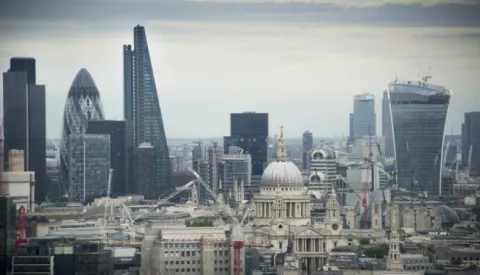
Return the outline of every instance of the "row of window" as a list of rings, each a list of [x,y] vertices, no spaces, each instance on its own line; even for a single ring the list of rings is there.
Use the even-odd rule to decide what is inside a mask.
[[[175,265],[183,264],[181,265],[188,264],[201,264],[201,261],[199,260],[191,260],[193,261],[188,260],[186,261],[164,261],[164,264],[166,265],[170,265],[177,264]],[[230,262],[227,260],[214,260],[214,264],[227,264]],[[240,262],[241,264],[241,261]]]

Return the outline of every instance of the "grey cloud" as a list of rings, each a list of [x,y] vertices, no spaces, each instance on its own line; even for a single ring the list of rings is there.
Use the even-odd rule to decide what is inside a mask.
[[[21,26],[20,22],[30,21],[63,22],[68,21],[79,22],[79,27],[95,25],[102,29],[106,26],[115,26],[118,22],[131,21],[143,22],[150,21],[175,20],[191,21],[261,21],[284,22],[306,22],[320,24],[350,25],[354,24],[384,26],[480,26],[480,2],[474,0],[472,5],[456,4],[441,4],[433,6],[424,6],[417,4],[390,4],[389,1],[380,1],[385,4],[378,7],[358,7],[352,6],[346,7],[320,1],[313,1],[295,2],[279,4],[267,2],[253,3],[200,2],[180,0],[146,0],[132,1],[120,0],[116,1],[108,0],[79,1],[46,0],[40,1],[17,0],[4,3],[0,13],[0,22],[14,21],[14,27]],[[399,1],[390,1],[394,3],[399,3]]]
[[[413,36],[417,38],[424,39],[443,39],[447,38],[458,39],[480,39],[480,32],[468,32],[468,33],[448,34],[414,34]]]

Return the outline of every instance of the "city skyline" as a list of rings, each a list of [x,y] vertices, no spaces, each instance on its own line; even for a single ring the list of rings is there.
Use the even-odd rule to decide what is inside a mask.
[[[0,13],[2,27],[0,33],[7,38],[0,43],[0,68],[6,72],[9,59],[14,56],[34,57],[37,61],[37,81],[47,86],[47,137],[58,138],[61,132],[61,114],[72,76],[82,67],[91,72],[101,93],[106,119],[123,119],[122,85],[122,58],[121,45],[131,42],[131,28],[139,23],[149,29],[149,47],[167,138],[221,137],[228,134],[230,113],[247,111],[268,112],[270,119],[270,134],[274,135],[281,124],[286,126],[286,137],[300,137],[305,130],[311,131],[314,136],[348,136],[349,113],[353,110],[352,101],[353,95],[366,92],[374,94],[377,120],[381,122],[381,96],[390,81],[397,79],[418,80],[431,66],[432,83],[444,86],[454,91],[446,125],[446,132],[459,134],[464,112],[479,110],[478,75],[480,71],[480,19],[470,15],[480,10],[480,4],[464,5],[475,1],[447,1],[449,6],[432,5],[428,7],[394,4],[402,1],[367,1],[369,5],[378,5],[384,15],[374,21],[368,18],[375,8],[351,6],[347,14],[341,6],[328,5],[328,1],[313,1],[309,4],[298,3],[282,5],[266,0],[255,3],[224,1],[179,1],[175,3],[169,1],[155,2],[144,0],[141,7],[134,7],[142,16],[126,13],[133,7],[120,0],[117,14],[102,18],[100,14],[113,3],[94,1],[82,7],[89,15],[89,21],[80,23],[79,11],[55,1],[46,2],[55,5],[54,12],[45,17],[28,12],[44,8],[30,2],[29,8],[21,10],[9,3]],[[424,19],[420,23],[412,24],[402,12]],[[181,10],[167,14],[176,4]],[[440,14],[446,14],[440,23],[437,18]],[[156,15],[149,10],[164,10]],[[224,14],[220,11],[222,7],[228,7]],[[58,48],[54,51],[50,48],[53,43]],[[249,14],[253,6],[258,11]],[[190,10],[191,6],[205,9]],[[377,134],[382,131],[377,123]],[[194,117],[199,123],[190,123]],[[337,119],[331,119],[333,112]]]

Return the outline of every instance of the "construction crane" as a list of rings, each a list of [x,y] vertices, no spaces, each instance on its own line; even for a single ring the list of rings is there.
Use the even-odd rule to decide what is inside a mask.
[[[194,175],[197,180],[205,189],[208,193],[214,200],[220,208],[224,209],[227,206],[218,200],[218,196],[210,187],[200,176],[194,169],[190,168],[188,168],[190,172]]]
[[[372,151],[372,145],[371,134],[369,134],[369,138],[368,142],[369,148],[369,152],[366,165],[366,174],[365,187],[362,192],[362,206],[364,210],[363,217],[364,224],[364,228],[367,229],[368,227],[368,212],[369,200],[368,202],[369,191],[372,191],[374,188],[374,173],[372,157],[373,156]],[[369,133],[371,132],[369,128]],[[370,181],[369,177],[371,177]],[[371,185],[369,188],[369,184]]]
[[[147,213],[143,213],[139,215],[136,216],[133,220],[134,223],[138,220],[143,218],[153,211],[158,208],[165,203],[169,201],[169,200],[177,195],[182,192],[189,189],[194,185],[197,180],[193,180],[181,187],[177,187],[176,190],[171,193],[157,202],[154,206],[150,207],[147,211]]]
[[[25,214],[26,210],[24,206],[22,204],[19,209],[18,213],[19,215],[17,221],[16,227],[17,227],[15,239],[15,254],[17,255],[22,244],[23,244],[27,242],[25,236]]]
[[[358,201],[355,207],[355,210],[357,219],[360,214],[359,206],[361,201],[363,201],[362,197],[358,194],[343,176],[339,175],[337,175],[336,178],[337,180],[341,180],[343,182],[349,187],[349,191],[355,195],[357,197]]]

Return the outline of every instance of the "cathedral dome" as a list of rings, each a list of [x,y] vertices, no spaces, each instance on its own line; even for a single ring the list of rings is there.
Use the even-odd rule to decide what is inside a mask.
[[[286,154],[285,141],[283,134],[283,127],[281,127],[281,131],[280,136],[278,142],[277,157],[276,161],[269,164],[264,171],[262,177],[262,185],[267,186],[304,186],[304,181],[301,173],[297,166],[293,163],[287,160]]]
[[[299,170],[296,165],[289,161],[280,162],[282,161],[276,161],[269,164],[265,170],[262,176],[262,185],[283,186],[304,186],[303,178]]]

